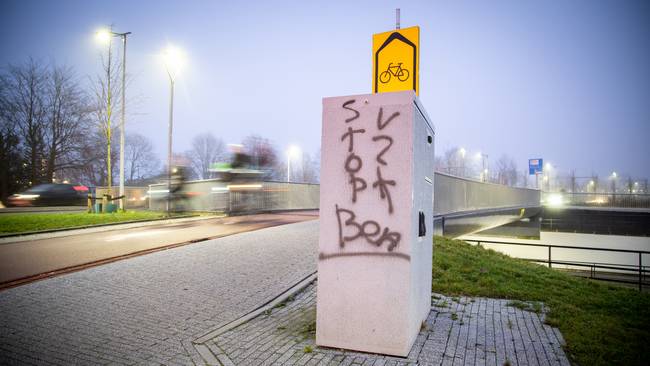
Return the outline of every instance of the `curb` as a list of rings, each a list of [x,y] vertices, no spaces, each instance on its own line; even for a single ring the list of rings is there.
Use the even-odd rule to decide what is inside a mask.
[[[0,235],[0,245],[8,243],[12,243],[36,240],[44,238],[50,238],[108,231],[163,224],[222,218],[227,216],[216,216],[182,216],[174,218],[163,218],[144,220],[137,220],[121,222],[93,225],[38,231],[25,232],[5,235]]]
[[[287,290],[268,302],[264,304],[247,314],[216,329],[192,341],[191,343],[207,365],[224,366],[234,365],[224,352],[214,343],[210,344],[206,344],[216,337],[247,322],[256,317],[265,311],[273,308],[286,300],[291,296],[302,290],[312,283],[317,279],[317,271],[310,274]]]

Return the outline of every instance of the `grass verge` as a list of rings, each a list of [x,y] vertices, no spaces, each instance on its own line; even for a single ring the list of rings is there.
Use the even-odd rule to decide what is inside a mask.
[[[138,211],[128,211],[108,214],[68,213],[30,213],[0,214],[0,234],[7,234],[36,231],[79,227],[139,220],[148,220],[161,218],[166,215],[160,212]]]
[[[650,294],[640,293],[636,290],[576,277],[546,267],[510,257],[492,250],[470,245],[464,242],[436,236],[434,250],[433,279],[433,291],[450,295],[465,295],[512,299],[514,304],[518,304],[517,300],[544,302],[550,309],[545,322],[560,329],[567,343],[565,350],[572,363],[580,365],[641,365],[645,363],[650,340]]]

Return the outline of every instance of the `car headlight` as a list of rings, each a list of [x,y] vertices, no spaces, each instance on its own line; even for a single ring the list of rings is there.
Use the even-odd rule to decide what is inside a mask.
[[[15,196],[17,197],[15,198],[22,199],[32,200],[37,198],[41,196],[37,194],[19,194]]]

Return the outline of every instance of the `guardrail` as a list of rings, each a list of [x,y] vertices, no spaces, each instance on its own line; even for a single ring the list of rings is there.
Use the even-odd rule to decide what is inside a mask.
[[[575,193],[553,192],[544,192],[542,195],[542,203],[545,205],[556,206],[561,205],[565,206],[586,207],[621,208],[645,208],[650,209],[650,194],[622,193]]]
[[[226,182],[214,179],[185,182],[181,193],[176,193],[172,203],[172,210],[194,211],[218,211],[230,213],[248,213],[264,211],[308,209],[319,209],[319,184],[276,182],[271,181],[259,182]],[[165,183],[150,185],[148,192],[150,210],[166,211],[168,191]]]
[[[637,284],[640,292],[644,285],[649,285],[644,281],[648,271],[647,266],[643,266],[643,254],[649,255],[650,251],[619,249],[590,247],[570,246],[546,244],[524,243],[469,239],[464,239],[464,241],[475,243],[478,245],[485,244],[510,245],[538,247],[544,247],[548,249],[548,259],[530,258],[519,258],[528,261],[542,263],[547,263],[549,268],[554,264],[560,264],[569,266],[586,267],[590,267],[590,278],[600,280],[633,284]],[[561,249],[583,250],[609,252],[632,253],[638,255],[638,265],[634,265],[610,263],[605,263],[557,260],[552,260],[552,248]],[[595,277],[596,269],[606,269],[623,272],[632,272],[638,276],[638,281],[630,281],[613,278],[602,278]]]
[[[463,178],[436,172],[434,179],[434,214],[438,216],[454,213],[491,209],[517,207],[540,207],[540,191],[532,189],[513,187],[498,184],[482,182],[466,178]]]
[[[207,211],[240,211],[245,208],[253,210],[317,209],[319,205],[319,184],[277,182],[269,181],[250,183],[225,182],[216,178],[206,180],[185,182],[183,189],[189,196],[180,202],[186,210]],[[436,172],[434,178],[434,211],[435,215],[475,211],[479,210],[518,207],[540,207],[540,191],[481,182],[469,179],[452,176]],[[165,183],[150,185],[148,190],[149,208],[153,210],[166,210],[167,187]]]

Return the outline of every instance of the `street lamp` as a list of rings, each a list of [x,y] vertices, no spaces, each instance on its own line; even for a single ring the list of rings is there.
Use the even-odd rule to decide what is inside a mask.
[[[617,173],[614,171],[611,176],[612,180],[612,193],[616,194],[616,183]]]
[[[459,152],[461,156],[461,176],[464,177],[465,175],[465,159],[466,151],[465,149],[461,147],[459,150]]]
[[[301,151],[299,147],[295,145],[291,145],[287,151],[287,182],[290,182],[290,173],[291,171],[290,166],[292,158],[294,158],[300,155]]]
[[[488,168],[487,164],[486,166],[488,155],[480,152],[479,151],[476,155],[477,160],[478,158],[482,159],[482,163],[481,168],[482,166],[481,175],[481,181],[485,182],[487,174]]]
[[[551,172],[554,167],[550,164],[552,163],[546,163],[545,166],[546,174],[544,178],[544,180],[546,183],[547,187],[547,191],[550,192],[551,190],[551,180],[552,182],[551,176]]]
[[[173,111],[174,89],[175,78],[180,70],[183,62],[183,55],[180,50],[172,46],[168,46],[168,48],[164,51],[163,55],[165,67],[169,78],[170,84],[169,116],[168,125],[168,148],[167,171],[167,196],[166,209],[168,216],[170,210],[171,188],[171,179],[172,169],[171,165],[172,161],[172,142],[173,120]]]
[[[97,32],[97,37],[100,42],[105,43],[110,42],[112,37],[121,37],[123,45],[122,59],[121,104],[120,144],[120,167],[119,196],[121,197],[125,195],[124,182],[124,171],[125,131],[125,86],[126,64],[126,51],[127,37],[131,32],[120,33],[118,32],[113,32],[112,29],[103,29]],[[124,198],[119,200],[119,206],[121,210],[124,210]]]

